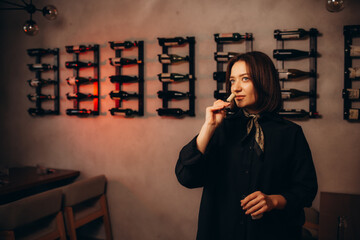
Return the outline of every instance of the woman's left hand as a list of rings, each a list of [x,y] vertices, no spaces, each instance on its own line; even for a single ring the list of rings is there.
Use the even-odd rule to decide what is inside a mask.
[[[259,191],[255,191],[257,192],[252,193],[247,196],[242,200],[241,201],[241,206],[245,212],[245,214],[249,214],[252,216],[256,216],[265,212],[268,212],[274,209],[282,209],[285,207],[286,203],[286,199],[281,195],[267,195]]]

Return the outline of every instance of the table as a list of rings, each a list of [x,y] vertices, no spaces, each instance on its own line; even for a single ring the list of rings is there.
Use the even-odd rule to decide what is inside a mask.
[[[40,167],[28,166],[24,167],[10,168],[9,170],[9,174],[0,176],[0,204],[4,204],[31,195],[45,191],[54,188],[63,186],[72,182],[80,175],[80,171],[74,170],[55,169]]]

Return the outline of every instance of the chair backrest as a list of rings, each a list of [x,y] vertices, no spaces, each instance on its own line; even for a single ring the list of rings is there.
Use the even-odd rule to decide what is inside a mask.
[[[0,230],[12,230],[19,227],[33,222],[59,212],[61,210],[62,194],[61,189],[54,189],[34,195],[6,204],[0,206]]]
[[[106,178],[104,175],[100,175],[98,176],[97,176],[75,182],[64,187],[62,187],[63,195],[63,204],[65,207],[68,206],[73,206],[80,203],[85,201],[96,197],[102,195],[105,191]]]

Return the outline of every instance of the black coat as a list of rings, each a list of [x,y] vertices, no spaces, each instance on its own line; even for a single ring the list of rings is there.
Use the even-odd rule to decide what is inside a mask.
[[[215,132],[206,149],[204,154],[197,150],[196,137],[181,150],[176,167],[176,176],[182,185],[189,188],[203,187],[203,192],[199,214],[197,240],[211,240],[244,239],[249,240],[266,239],[282,240],[301,239],[301,227],[304,222],[304,207],[310,207],[317,192],[317,183],[316,174],[310,150],[301,127],[289,121],[283,119],[277,114],[263,114],[259,121],[264,133],[265,139],[264,153],[260,152],[254,140],[254,130],[247,137],[246,130],[247,119],[241,111],[233,116],[225,119]],[[260,191],[268,195],[277,194],[284,196],[287,202],[285,209],[266,212],[261,219],[252,220],[251,216],[245,215],[240,205],[240,200],[249,194],[256,191]]]

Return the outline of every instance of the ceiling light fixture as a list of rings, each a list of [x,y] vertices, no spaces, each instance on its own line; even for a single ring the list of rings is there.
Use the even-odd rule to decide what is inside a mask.
[[[40,11],[46,19],[51,20],[52,20],[56,19],[58,12],[55,6],[51,5],[47,5],[41,9],[36,8],[36,6],[32,4],[32,0],[30,0],[30,3],[25,2],[25,0],[21,0],[22,4],[12,2],[5,0],[0,0],[0,2],[8,4],[15,7],[1,7],[0,10],[23,10],[27,11],[30,15],[30,19],[23,24],[23,31],[28,35],[32,36],[36,35],[39,31],[39,27],[38,26],[34,20],[32,20],[32,16],[35,12]]]

